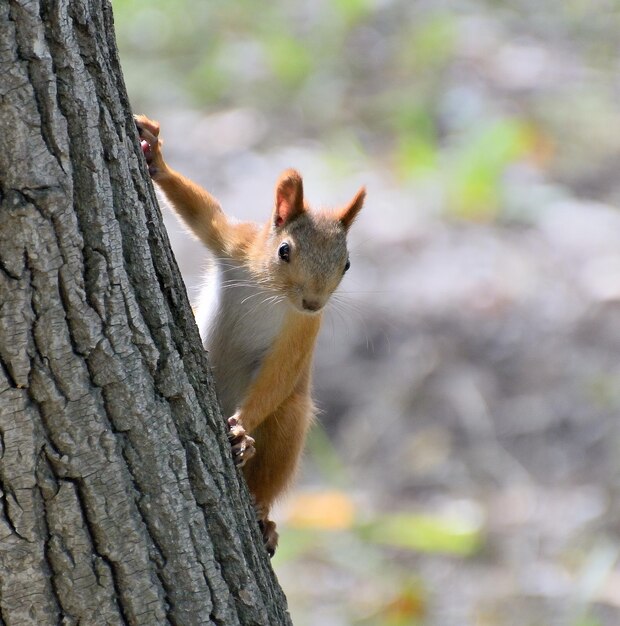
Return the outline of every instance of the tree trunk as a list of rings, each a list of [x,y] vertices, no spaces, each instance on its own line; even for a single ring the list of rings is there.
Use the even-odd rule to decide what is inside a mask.
[[[3,0],[0,4],[0,625],[93,624],[290,624],[285,601],[263,548],[248,494],[233,465],[202,346],[142,158],[118,62],[110,4],[104,0]]]

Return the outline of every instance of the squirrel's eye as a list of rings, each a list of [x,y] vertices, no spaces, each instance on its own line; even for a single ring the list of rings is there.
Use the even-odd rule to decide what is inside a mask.
[[[349,269],[351,265],[351,264],[349,259],[347,259],[344,270],[344,273],[346,273]]]
[[[288,243],[284,242],[279,246],[278,251],[278,255],[280,259],[286,262],[290,262],[290,247]]]

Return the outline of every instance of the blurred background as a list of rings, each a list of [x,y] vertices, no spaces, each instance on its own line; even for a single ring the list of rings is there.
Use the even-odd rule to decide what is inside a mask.
[[[292,166],[302,171],[307,197],[313,206],[344,204],[361,184],[368,185],[367,203],[351,234],[351,269],[326,317],[316,358],[315,395],[323,414],[310,439],[299,482],[275,513],[282,537],[274,563],[297,626],[617,626],[620,622],[620,210],[620,3],[615,0],[319,0],[312,2],[113,0],[121,59],[133,108],[161,121],[167,159],[177,169],[210,189],[229,213],[244,219],[266,220],[271,210],[274,183],[281,169]],[[204,251],[164,208],[174,249],[193,301],[199,290]]]

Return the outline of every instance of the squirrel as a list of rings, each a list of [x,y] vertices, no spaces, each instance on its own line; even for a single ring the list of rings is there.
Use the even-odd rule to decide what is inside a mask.
[[[343,208],[318,212],[312,211],[304,198],[302,178],[294,168],[284,171],[275,185],[275,200],[269,221],[262,226],[248,222],[239,222],[227,216],[216,199],[207,191],[167,166],[162,154],[159,124],[140,114],[135,119],[150,175],[181,219],[206,246],[214,258],[210,279],[200,295],[196,317],[203,344],[209,353],[217,393],[224,415],[228,417],[228,435],[235,464],[242,469],[255,505],[259,524],[267,550],[273,557],[278,539],[275,523],[269,519],[270,508],[294,477],[307,432],[314,418],[315,410],[311,395],[311,362],[324,307],[350,265],[346,240],[349,229],[362,207],[366,192],[363,186]]]

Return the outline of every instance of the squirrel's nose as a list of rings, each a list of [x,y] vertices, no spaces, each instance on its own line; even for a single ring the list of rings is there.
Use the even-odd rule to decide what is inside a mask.
[[[305,299],[302,300],[302,305],[304,309],[311,311],[318,311],[321,307],[322,306],[320,302],[316,300],[308,299],[303,298]]]

